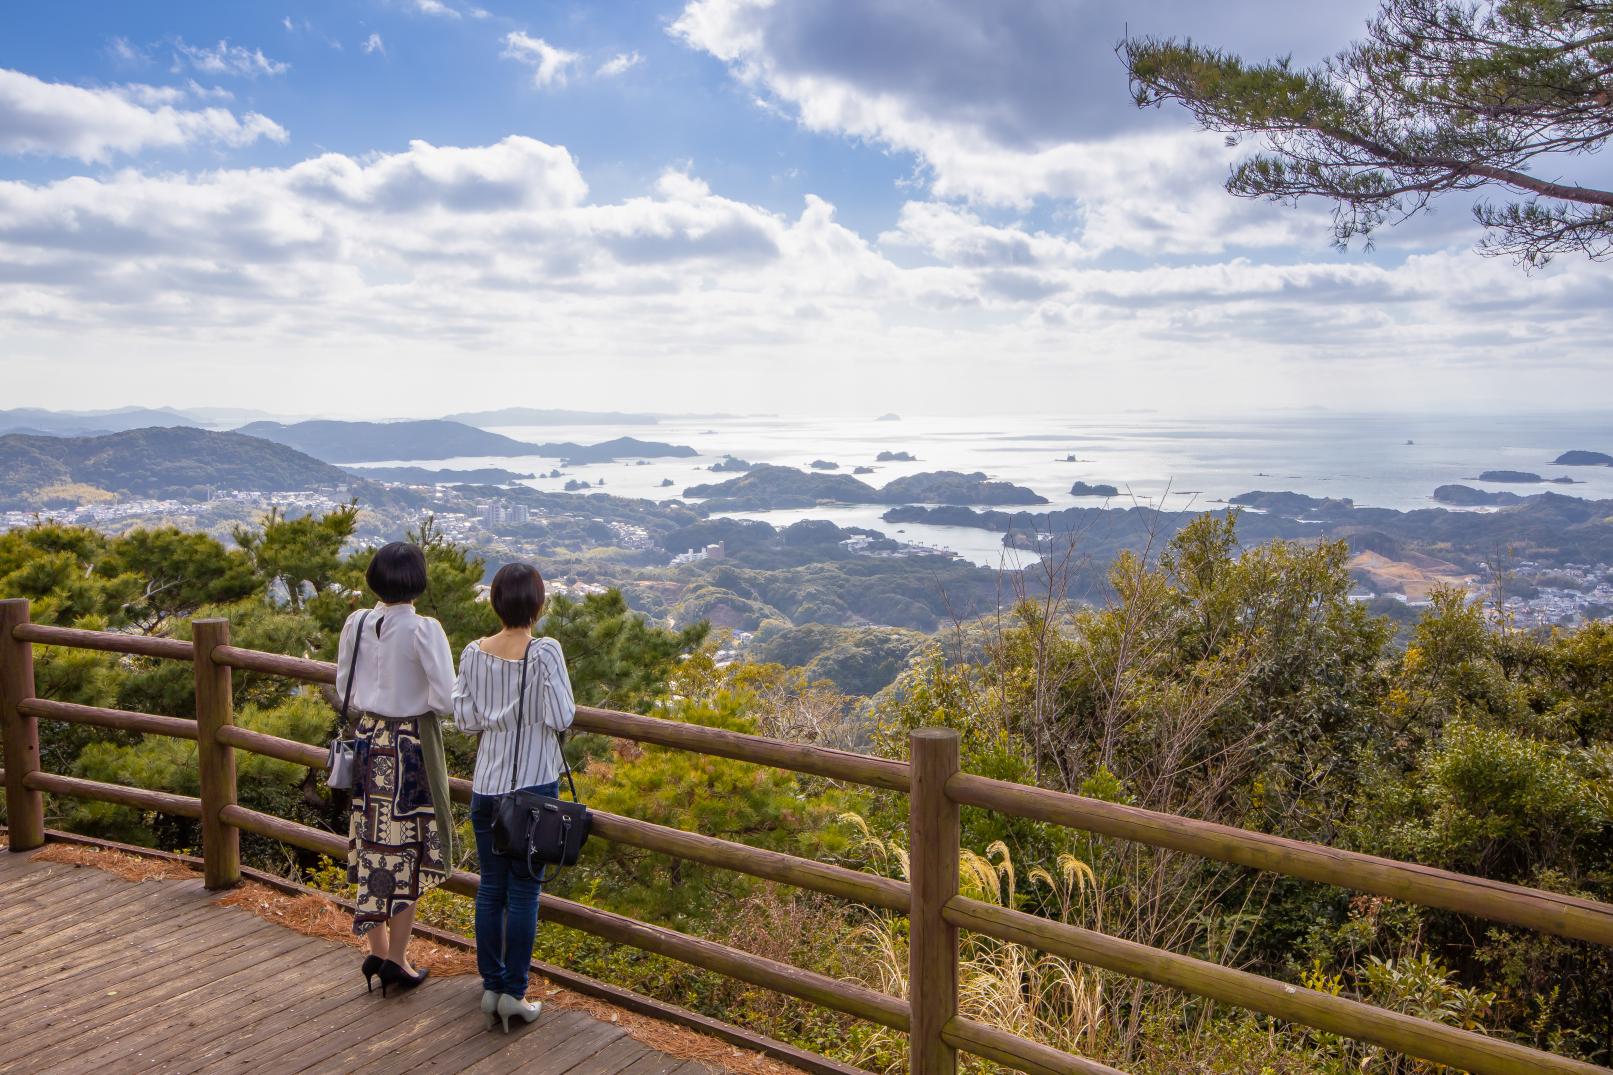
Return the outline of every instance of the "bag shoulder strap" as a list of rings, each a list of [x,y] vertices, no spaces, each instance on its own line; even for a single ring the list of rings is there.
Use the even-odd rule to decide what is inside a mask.
[[[522,726],[524,722],[524,707],[531,650],[535,640],[528,644],[523,654],[517,707],[515,748],[512,756],[510,792],[515,792],[519,786],[519,767]]]
[[[361,615],[355,635],[354,647],[350,658],[348,674],[348,680],[340,712],[339,723],[344,732],[348,727],[348,717],[350,704],[357,672],[357,659],[362,642],[366,622],[370,611],[366,610]]]

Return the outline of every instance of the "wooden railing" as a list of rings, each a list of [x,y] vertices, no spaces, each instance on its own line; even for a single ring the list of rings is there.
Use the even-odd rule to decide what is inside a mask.
[[[1613,946],[1613,905],[962,773],[956,732],[928,728],[912,733],[908,763],[612,711],[581,707],[574,724],[582,730],[909,793],[910,883],[598,811],[593,828],[600,838],[908,914],[910,921],[909,996],[902,998],[562,898],[545,896],[546,919],[908,1033],[914,1075],[953,1075],[959,1050],[1029,1073],[1117,1073],[1115,1068],[1039,1044],[958,1013],[958,930],[966,929],[1266,1015],[1483,1075],[1606,1074],[1609,1069],[964,897],[959,892],[960,808],[966,805],[1534,929],[1557,936]],[[347,837],[262,813],[236,803],[234,751],[243,750],[316,768],[325,765],[324,749],[237,727],[233,722],[231,673],[239,669],[319,683],[335,682],[332,664],[233,647],[227,620],[193,620],[193,642],[31,624],[26,600],[0,600],[0,709],[11,851],[26,851],[44,842],[43,793],[90,799],[201,820],[206,885],[219,889],[240,880],[239,833],[245,831],[332,856],[346,857]],[[195,719],[84,706],[34,697],[32,647],[38,643],[188,661],[195,667]],[[199,746],[199,798],[48,773],[40,768],[37,722],[43,718],[195,740]],[[474,894],[477,875],[456,870],[446,887]],[[452,797],[467,802],[470,784],[456,778]]]

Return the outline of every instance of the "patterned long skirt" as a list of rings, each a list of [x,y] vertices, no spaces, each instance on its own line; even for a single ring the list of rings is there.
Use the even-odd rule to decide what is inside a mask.
[[[356,770],[351,812],[349,882],[358,885],[354,932],[360,935],[405,909],[447,878],[448,871],[416,720],[385,720],[365,715],[356,725]]]

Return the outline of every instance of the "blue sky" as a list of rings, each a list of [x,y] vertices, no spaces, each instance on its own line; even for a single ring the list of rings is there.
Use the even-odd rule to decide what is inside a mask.
[[[66,3],[10,7],[0,48],[0,330],[13,405],[263,404],[264,385],[290,410],[373,416],[421,414],[500,403],[672,410],[1013,411],[1025,386],[1078,412],[1144,401],[1178,411],[1284,407],[1549,406],[1606,394],[1607,269],[1565,259],[1535,276],[1471,252],[1478,232],[1460,204],[1381,236],[1376,250],[1332,251],[1325,206],[1290,208],[1233,200],[1219,186],[1239,153],[1177,111],[1137,111],[1113,48],[1123,33],[1186,34],[1258,57],[1322,58],[1357,35],[1373,4],[1056,0],[684,0],[666,3],[480,5],[463,0],[358,0],[312,5]]]

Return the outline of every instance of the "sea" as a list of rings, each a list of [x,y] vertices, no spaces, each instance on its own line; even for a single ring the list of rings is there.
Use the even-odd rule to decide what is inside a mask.
[[[593,443],[623,436],[693,447],[699,456],[564,466],[554,456],[464,457],[440,460],[394,460],[366,465],[413,465],[433,469],[491,466],[544,475],[559,467],[563,476],[531,478],[523,483],[544,491],[561,491],[568,480],[586,480],[599,492],[658,500],[679,496],[686,487],[734,477],[707,469],[729,454],[748,461],[805,468],[816,460],[838,464],[838,474],[866,465],[877,469],[858,478],[876,487],[903,475],[939,470],[975,471],[1033,489],[1050,502],[1033,510],[1142,504],[1177,510],[1214,509],[1239,492],[1276,489],[1401,510],[1435,507],[1432,491],[1447,482],[1524,494],[1549,491],[1594,499],[1613,499],[1613,467],[1554,467],[1550,461],[1571,448],[1613,453],[1613,411],[1548,414],[1344,414],[1321,410],[1186,418],[1145,411],[1087,415],[1027,414],[1009,416],[864,418],[786,416],[663,417],[656,424],[497,426],[491,430],[522,441]],[[882,522],[884,506],[842,505],[737,514],[782,526],[806,517],[879,530],[904,542],[946,549],[986,567],[1018,567],[997,534],[973,528]],[[1567,475],[1582,484],[1500,484],[1476,480],[1486,470],[1519,470],[1551,478]],[[1075,481],[1116,486],[1118,498],[1070,495]],[[876,462],[881,451],[910,453],[914,462]]]

